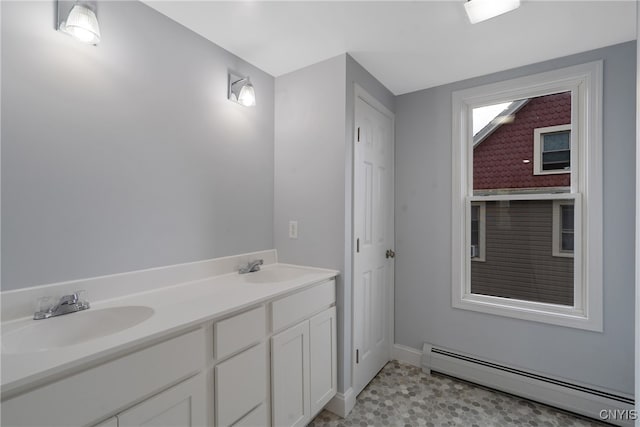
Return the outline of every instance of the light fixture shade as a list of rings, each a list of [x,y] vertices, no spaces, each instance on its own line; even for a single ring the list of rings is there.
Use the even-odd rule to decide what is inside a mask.
[[[464,5],[469,21],[473,24],[492,18],[516,9],[520,6],[520,0],[468,0]]]
[[[97,45],[100,41],[100,31],[98,21],[95,12],[85,5],[75,4],[70,11],[66,20],[60,23],[59,30],[72,36],[80,41],[89,44]]]
[[[238,98],[239,103],[245,106],[256,106],[255,97],[255,93],[253,85],[247,80],[247,83],[244,84],[240,90]]]
[[[229,75],[229,89],[228,98],[232,101],[248,107],[252,107],[256,105],[255,91],[249,77],[245,77],[231,73]]]

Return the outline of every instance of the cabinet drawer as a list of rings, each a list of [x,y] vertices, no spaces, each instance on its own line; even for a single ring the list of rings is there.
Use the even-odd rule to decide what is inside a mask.
[[[220,427],[231,425],[260,404],[266,400],[267,388],[267,348],[264,342],[237,355],[215,367],[215,375],[216,425]]]
[[[133,402],[160,391],[170,384],[193,375],[205,366],[205,343],[203,330],[199,329],[147,348],[66,377],[60,380],[2,402],[2,425],[21,426],[59,426],[88,425],[105,415],[124,409]]]
[[[272,302],[272,323],[274,332],[309,317],[313,314],[329,306],[335,302],[335,280],[333,279],[276,301]]]
[[[221,359],[253,344],[260,342],[266,336],[266,314],[264,305],[254,309],[219,322],[215,323],[214,328],[214,346],[216,359]]]

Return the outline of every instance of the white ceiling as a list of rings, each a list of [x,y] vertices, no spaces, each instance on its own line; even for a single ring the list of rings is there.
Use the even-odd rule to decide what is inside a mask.
[[[466,19],[463,6],[464,0],[434,1],[333,1],[321,2],[299,1],[276,2],[270,1],[172,1],[144,0],[146,4],[270,74],[276,77],[335,56],[347,52],[396,95],[583,51],[636,39],[636,1],[525,1],[517,11],[472,26]]]

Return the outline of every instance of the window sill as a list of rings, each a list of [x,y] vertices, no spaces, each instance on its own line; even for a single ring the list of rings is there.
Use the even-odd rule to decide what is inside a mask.
[[[552,254],[553,257],[568,258],[574,258],[574,254],[573,253],[569,253],[555,252],[555,250]]]
[[[550,175],[565,174],[569,174],[572,172],[569,170],[558,170],[556,171],[545,171],[535,172],[532,174],[536,176],[545,175]]]
[[[576,307],[504,298],[469,293],[459,298],[454,298],[452,305],[455,308],[468,310],[518,319],[593,331],[602,332],[603,328],[601,319],[590,317],[583,310]]]

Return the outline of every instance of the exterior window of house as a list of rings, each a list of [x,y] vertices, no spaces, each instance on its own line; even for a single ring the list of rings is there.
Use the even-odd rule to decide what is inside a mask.
[[[602,332],[602,221],[601,62],[595,62],[454,92],[453,100],[452,305],[457,308]]]
[[[574,246],[575,238],[574,233],[575,213],[573,201],[569,200],[554,200],[553,207],[553,256],[560,257],[574,257]]]
[[[551,174],[565,174],[570,172],[571,156],[571,124],[559,125],[534,129],[534,174],[538,175]]]

